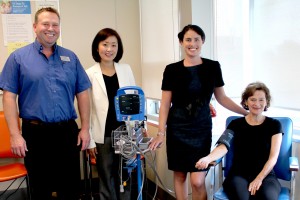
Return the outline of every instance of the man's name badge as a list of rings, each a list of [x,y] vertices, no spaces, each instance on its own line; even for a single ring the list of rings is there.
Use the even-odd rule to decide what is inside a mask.
[[[70,62],[70,58],[67,56],[60,56],[61,60],[63,61]]]

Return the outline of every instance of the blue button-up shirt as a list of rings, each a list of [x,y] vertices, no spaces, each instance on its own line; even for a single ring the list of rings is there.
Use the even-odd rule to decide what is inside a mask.
[[[40,120],[46,122],[58,122],[78,118],[74,107],[74,99],[76,94],[88,89],[91,85],[88,77],[77,56],[71,51],[55,44],[54,48],[54,52],[48,59],[42,52],[43,46],[36,40],[35,42],[17,50],[10,55],[5,64],[0,77],[0,88],[19,95],[18,101],[20,117],[26,119]]]

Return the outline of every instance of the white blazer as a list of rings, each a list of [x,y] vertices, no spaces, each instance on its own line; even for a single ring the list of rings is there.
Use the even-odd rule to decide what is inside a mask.
[[[103,144],[104,142],[105,126],[109,103],[105,84],[100,66],[100,63],[96,63],[96,64],[86,70],[86,72],[91,82],[92,86],[89,90],[89,94],[91,106],[90,117],[90,129],[91,139],[90,143],[89,148],[93,148],[97,145],[94,143],[99,143]],[[128,64],[124,64],[114,63],[115,68],[119,83],[119,87],[130,86],[135,86],[135,80],[131,69]]]

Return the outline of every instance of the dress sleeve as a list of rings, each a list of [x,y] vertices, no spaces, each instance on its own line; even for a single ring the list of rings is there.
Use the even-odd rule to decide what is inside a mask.
[[[166,66],[165,70],[164,70],[162,83],[161,90],[166,90],[171,91],[172,89],[172,73],[170,65],[169,65],[167,66]]]
[[[222,75],[222,72],[220,64],[217,60],[216,62],[215,73],[216,76],[215,87],[221,87],[225,85]]]

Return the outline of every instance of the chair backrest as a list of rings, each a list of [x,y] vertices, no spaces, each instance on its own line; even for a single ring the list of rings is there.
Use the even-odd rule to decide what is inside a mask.
[[[4,112],[2,111],[0,111],[0,158],[15,158],[18,157],[11,153],[10,137],[10,134],[7,123],[5,119]]]
[[[289,159],[292,155],[292,140],[293,128],[293,124],[291,119],[287,117],[272,117],[275,119],[279,120],[282,126],[282,130],[284,134],[282,140],[280,151],[276,165],[274,166],[274,170],[278,178],[283,180],[290,181],[291,179],[291,172],[289,169]],[[224,176],[226,177],[232,164],[232,160],[233,152],[234,147],[232,145],[230,149],[226,154],[224,162],[225,162],[224,172]],[[240,117],[241,116],[231,116],[227,118],[226,123],[226,127],[228,126],[231,121]]]

